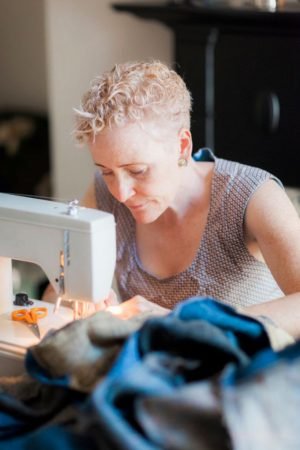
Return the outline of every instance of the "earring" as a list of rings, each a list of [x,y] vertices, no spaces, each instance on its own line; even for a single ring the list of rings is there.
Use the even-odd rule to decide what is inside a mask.
[[[187,159],[186,159],[182,157],[178,159],[178,166],[181,167],[186,167],[188,163]]]

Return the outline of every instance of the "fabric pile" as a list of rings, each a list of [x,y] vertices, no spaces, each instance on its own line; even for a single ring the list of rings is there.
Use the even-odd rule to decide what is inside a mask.
[[[71,323],[62,329],[45,337],[40,344],[29,349],[26,358],[27,374],[18,379],[0,379],[0,449],[20,450],[31,449],[118,449],[251,450],[295,450],[300,448],[300,433],[297,416],[300,405],[300,343],[296,342],[279,351],[272,350],[269,333],[264,324],[212,299],[204,298],[191,298],[181,303],[165,317],[138,316],[125,322],[106,312],[99,312],[88,318]]]

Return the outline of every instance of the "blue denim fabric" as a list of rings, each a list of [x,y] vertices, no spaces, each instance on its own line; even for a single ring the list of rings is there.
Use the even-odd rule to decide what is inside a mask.
[[[65,374],[65,376],[53,378],[42,366],[38,364],[30,348],[29,348],[26,354],[25,362],[25,366],[27,373],[31,375],[33,379],[37,380],[46,385],[51,385],[59,387],[68,387],[70,384],[70,374]]]
[[[46,424],[60,414],[62,418],[64,410],[68,409],[69,413],[72,407],[76,408],[82,401],[85,397],[82,394],[68,390],[41,384],[39,389],[35,395],[25,400],[15,398],[11,395],[4,393],[0,393],[0,440],[7,439],[32,431]]]
[[[223,387],[233,387],[240,382],[246,382],[250,379],[253,379],[264,371],[269,371],[276,367],[279,364],[283,363],[287,365],[293,363],[298,359],[300,359],[300,341],[297,341],[296,343],[279,352],[275,352],[270,349],[265,349],[254,356],[249,363],[249,364],[243,367],[238,367],[230,364],[224,371],[220,380]]]
[[[270,342],[267,334],[262,324],[255,319],[237,312],[235,309],[210,298],[193,297],[181,303],[172,311],[171,315],[179,316],[181,320],[200,319],[206,321],[222,330],[226,335],[229,340],[236,348],[241,349],[250,357],[265,348],[270,348]]]
[[[144,450],[157,447],[148,438],[141,426],[137,410],[139,400],[148,396],[176,395],[176,390],[187,383],[204,378],[210,378],[221,372],[229,363],[239,367],[246,367],[252,355],[271,346],[262,325],[255,320],[239,314],[232,308],[210,299],[192,298],[180,304],[166,317],[148,320],[138,332],[131,336],[120,355],[118,360],[105,382],[96,389],[92,396],[90,404],[91,412],[101,418],[108,433],[124,449],[138,448]]]
[[[69,430],[67,426],[62,427],[62,426],[55,425],[41,428],[31,433],[0,442],[0,449],[3,450],[69,450],[113,450],[113,447],[109,446],[99,439],[95,440],[93,436],[93,430],[90,435],[86,430],[83,432],[77,432],[73,430]]]
[[[176,327],[179,322],[172,322],[173,318],[178,318],[183,322],[189,322],[186,328],[188,335],[191,321],[198,321],[207,322],[216,328],[210,327],[210,330],[214,330],[216,334],[207,337],[206,346],[213,345],[222,349],[222,344],[224,345],[223,352],[232,351],[232,357],[240,358],[240,363],[248,362],[248,358],[264,349],[270,349],[270,342],[262,324],[256,320],[236,312],[236,310],[228,306],[209,298],[202,298],[194,297],[181,302],[168,316],[161,318],[148,320],[144,326],[137,332],[133,334],[125,344],[115,364],[110,372],[109,376],[113,378],[121,376],[129,370],[133,365],[141,360],[143,353],[155,350],[155,343],[154,338],[159,334],[158,344],[163,346],[158,329],[157,333],[153,328],[157,325],[162,327],[163,334],[170,324],[170,332],[174,331],[174,338],[178,338],[179,334]],[[196,330],[193,339],[197,339],[204,340],[204,336]],[[172,339],[173,346],[177,347],[179,341]],[[181,338],[185,339],[184,334]]]
[[[153,440],[147,429],[141,416],[141,400],[149,398],[177,398],[179,409],[182,399],[182,389],[192,383],[210,383],[225,396],[229,389],[233,391],[250,380],[255,387],[257,374],[274,370],[284,361],[289,362],[300,358],[300,347],[299,343],[277,354],[272,351],[262,324],[251,318],[239,314],[232,308],[210,299],[194,298],[181,302],[168,316],[148,320],[140,330],[131,335],[125,344],[114,366],[104,381],[98,385],[91,395],[78,397],[68,389],[68,376],[57,379],[51,379],[46,372],[41,369],[28,352],[27,366],[32,375],[46,388],[51,390],[54,400],[56,392],[67,392],[69,396],[67,403],[62,402],[62,407],[69,405],[74,407],[75,413],[71,421],[58,417],[56,423],[50,422],[56,419],[54,411],[48,415],[32,421],[34,414],[38,415],[33,406],[32,415],[20,415],[18,409],[25,405],[16,403],[12,408],[5,408],[5,401],[9,405],[14,405],[14,400],[0,394],[0,450],[10,448],[10,450],[41,449],[80,450],[84,448],[97,449],[124,449],[154,450],[166,447],[162,436],[158,436]],[[203,448],[209,449],[210,435],[203,436]],[[230,434],[234,432],[228,419]],[[15,424],[17,434],[12,436]],[[199,408],[199,421],[203,412]],[[184,450],[189,450],[188,443]],[[283,369],[280,377],[284,377]]]

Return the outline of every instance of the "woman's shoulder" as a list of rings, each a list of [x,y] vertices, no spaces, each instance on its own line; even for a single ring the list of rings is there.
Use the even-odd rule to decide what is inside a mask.
[[[216,165],[220,174],[227,174],[233,177],[240,176],[253,176],[259,178],[264,178],[270,176],[269,172],[261,168],[236,161],[220,158],[216,158]]]
[[[283,187],[282,182],[274,175],[265,169],[235,161],[228,160],[220,158],[216,158],[216,172],[217,176],[225,181],[227,185],[227,190],[244,189],[250,193],[254,191],[261,185],[266,181],[270,180],[274,180],[279,186]]]
[[[214,182],[214,194],[212,200],[216,205],[215,209],[221,211],[224,222],[231,226],[243,223],[244,217],[248,204],[254,193],[270,180],[274,180],[282,188],[280,180],[266,170],[253,166],[234,161],[216,158]]]
[[[211,149],[207,148],[201,148],[196,152],[194,153],[193,158],[195,161],[200,162],[204,161],[207,162],[215,162],[215,173],[217,177],[222,178],[224,182],[232,183],[234,179],[239,180],[237,179],[247,180],[247,178],[252,180],[252,182],[260,182],[269,179],[270,177],[276,179],[281,185],[281,183],[276,177],[266,170],[258,167],[243,163],[233,160],[225,159],[215,154]]]

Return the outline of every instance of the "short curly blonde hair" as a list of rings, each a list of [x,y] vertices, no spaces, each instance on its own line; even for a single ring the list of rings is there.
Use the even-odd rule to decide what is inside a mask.
[[[86,142],[92,139],[107,127],[121,126],[134,122],[139,122],[146,120],[164,119],[175,125],[179,129],[183,127],[190,129],[191,96],[182,78],[174,71],[159,61],[145,62],[131,62],[115,65],[112,70],[108,71],[97,77],[92,81],[89,89],[84,95],[79,109],[74,109],[76,122],[74,134],[78,142]]]

